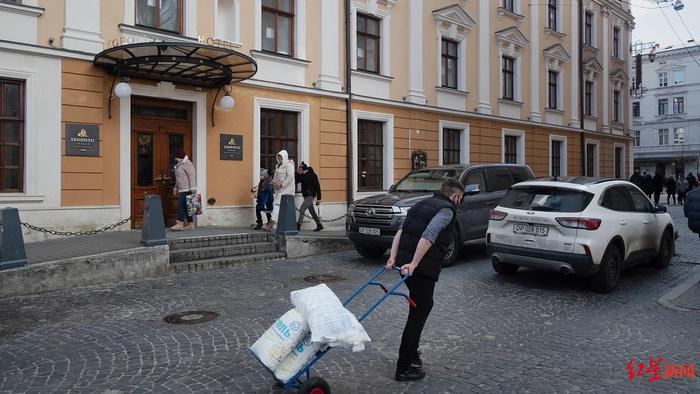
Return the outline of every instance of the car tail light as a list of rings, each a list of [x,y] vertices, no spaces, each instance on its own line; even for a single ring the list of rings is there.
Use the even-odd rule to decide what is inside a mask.
[[[602,222],[600,219],[588,218],[579,218],[561,217],[556,219],[557,222],[564,227],[570,228],[574,228],[588,230],[597,230],[600,226]]]
[[[507,213],[501,211],[495,210],[491,210],[490,213],[490,220],[499,221],[503,220],[507,215]]]

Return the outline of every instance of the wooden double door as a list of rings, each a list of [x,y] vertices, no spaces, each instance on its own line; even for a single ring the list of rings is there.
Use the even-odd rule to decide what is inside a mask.
[[[160,195],[163,206],[164,217],[166,226],[174,225],[177,217],[177,197],[173,195],[175,180],[174,174],[175,156],[178,150],[182,149],[192,160],[192,117],[191,104],[182,102],[147,99],[136,97],[132,98],[131,125],[131,200],[132,228],[141,228],[143,224],[145,195]]]

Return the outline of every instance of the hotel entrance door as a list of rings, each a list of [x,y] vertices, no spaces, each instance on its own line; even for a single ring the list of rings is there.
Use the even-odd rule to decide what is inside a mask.
[[[191,105],[187,103],[170,101],[162,101],[133,97],[132,101],[131,120],[131,202],[132,228],[141,228],[143,223],[143,214],[145,195],[160,195],[163,206],[166,227],[175,224],[177,216],[177,197],[173,196],[175,155],[178,149],[183,149],[192,159],[192,128]]]

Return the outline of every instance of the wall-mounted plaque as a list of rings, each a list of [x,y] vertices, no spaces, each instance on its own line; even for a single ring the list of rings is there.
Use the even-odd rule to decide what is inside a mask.
[[[412,166],[412,170],[424,168],[427,166],[427,154],[426,152],[421,150],[417,150],[412,153],[411,158]]]
[[[68,123],[70,124],[66,124],[65,137],[65,154],[68,156],[88,156],[99,157],[99,125],[75,124]]]
[[[243,135],[227,134],[220,134],[220,160],[243,160],[243,149],[242,145],[243,141]]]

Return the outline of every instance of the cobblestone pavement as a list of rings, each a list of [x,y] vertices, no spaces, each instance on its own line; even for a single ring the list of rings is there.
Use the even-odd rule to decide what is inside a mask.
[[[605,296],[588,291],[585,280],[526,269],[507,279],[494,274],[482,248],[468,248],[456,265],[444,271],[436,290],[436,303],[425,329],[421,348],[428,377],[423,381],[401,384],[392,380],[399,341],[408,308],[400,299],[388,301],[366,320],[365,327],[373,341],[363,353],[333,348],[318,364],[315,373],[327,379],[336,393],[500,392],[535,393],[588,392],[700,392],[700,379],[665,379],[650,383],[645,376],[629,380],[626,365],[631,359],[647,363],[650,356],[663,362],[700,364],[700,313],[668,310],[657,303],[658,298],[699,269],[695,264],[674,264],[664,270],[639,267],[626,271],[616,292]],[[346,279],[329,285],[342,298],[378,267],[376,263],[360,258],[352,251],[299,260],[258,264],[137,282],[99,286],[0,300],[0,392],[280,392],[273,380],[247,349],[277,317],[290,308],[289,291],[311,285],[302,278],[314,274],[335,274]],[[188,310],[211,310],[221,314],[216,321],[194,325],[168,325],[162,320],[166,314]],[[698,247],[679,246],[676,261],[697,261]],[[672,207],[682,239],[691,238],[676,209]],[[359,298],[359,304],[367,304],[369,295]]]

